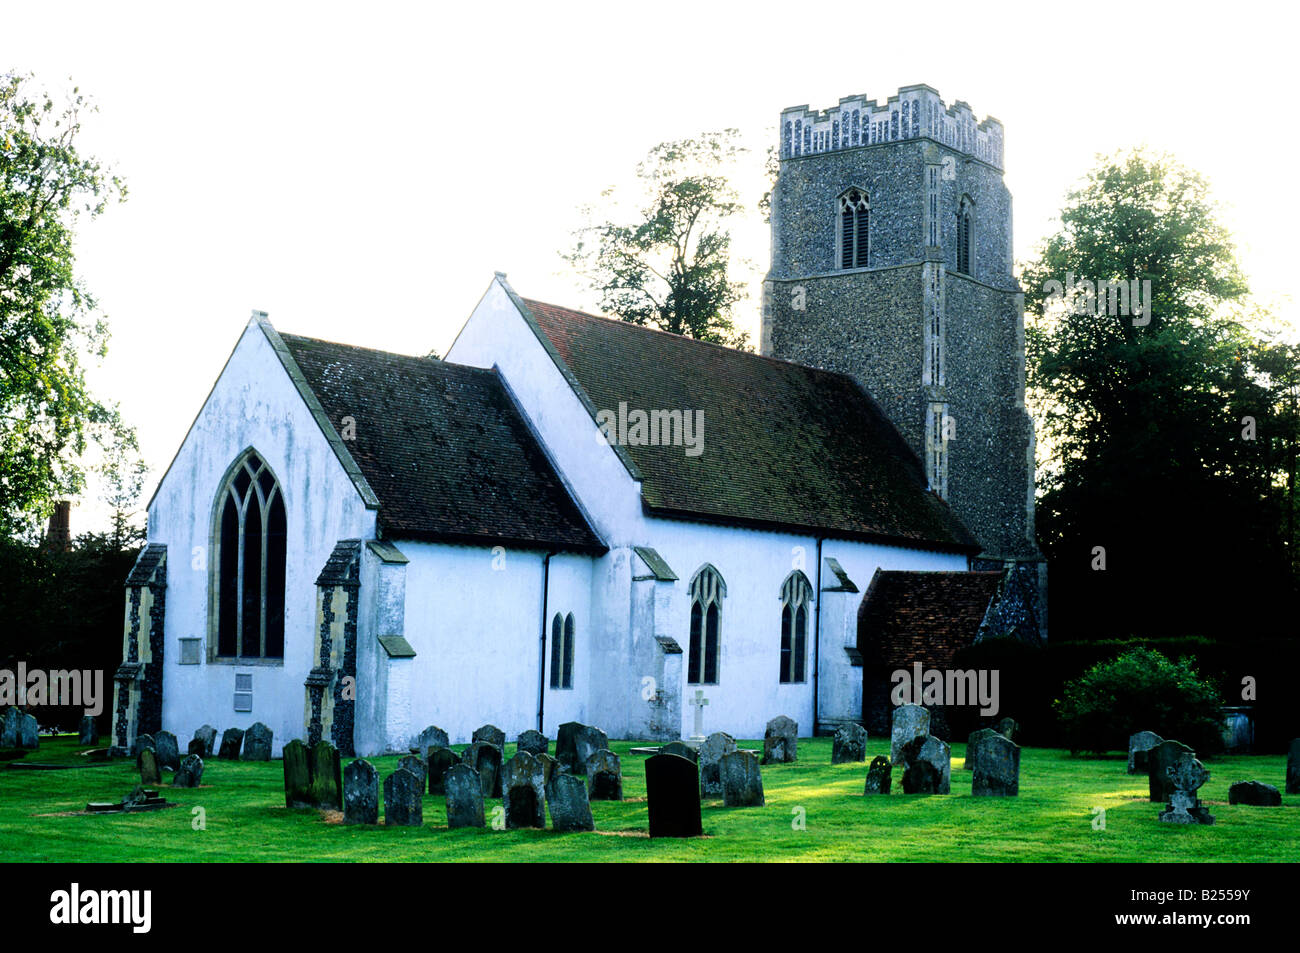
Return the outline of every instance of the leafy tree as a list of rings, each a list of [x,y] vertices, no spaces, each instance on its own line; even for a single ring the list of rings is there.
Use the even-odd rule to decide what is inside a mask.
[[[692,139],[662,143],[654,148],[636,170],[648,196],[633,224],[604,223],[580,228],[574,249],[563,257],[586,277],[599,295],[600,308],[630,322],[718,343],[746,347],[748,335],[735,329],[731,308],[745,296],[744,285],[728,274],[731,238],[723,223],[743,209],[721,171],[746,150],[737,143],[737,130],[730,129]],[[610,199],[614,190],[606,189],[601,196]]]
[[[1055,707],[1070,750],[1100,752],[1126,749],[1129,736],[1145,729],[1169,739],[1181,741],[1201,753],[1214,753],[1222,748],[1220,694],[1211,681],[1201,678],[1193,658],[1185,657],[1173,662],[1158,651],[1138,647],[1092,667],[1081,677],[1068,683]]]
[[[85,482],[80,459],[88,439],[124,430],[116,413],[89,394],[81,361],[83,354],[103,355],[108,335],[93,298],[74,272],[74,227],[82,214],[93,219],[126,193],[123,183],[97,160],[82,155],[76,146],[82,112],[93,108],[76,88],[61,106],[46,94],[32,92],[30,77],[0,73],[0,536],[31,535],[56,497],[76,493]]]
[[[1204,180],[1168,157],[1137,150],[1103,159],[1068,196],[1058,231],[1021,270],[1026,303],[1029,396],[1040,418],[1039,537],[1053,568],[1053,625],[1075,626],[1081,636],[1210,631],[1266,619],[1296,588],[1287,572],[1278,484],[1278,438],[1287,428],[1276,371],[1288,355],[1260,337],[1232,244]],[[1150,283],[1150,309],[1145,313],[1109,314],[1105,295],[1069,301],[1060,291],[1071,279],[1098,282]],[[1187,592],[1218,593],[1218,600],[1185,600]]]
[[[119,426],[115,428],[104,448],[105,456],[99,468],[103,486],[102,497],[111,509],[110,530],[106,538],[113,551],[119,552],[142,545],[145,540],[145,528],[134,519],[138,514],[134,507],[139,501],[149,469],[146,463],[140,458],[138,444],[134,433]]]

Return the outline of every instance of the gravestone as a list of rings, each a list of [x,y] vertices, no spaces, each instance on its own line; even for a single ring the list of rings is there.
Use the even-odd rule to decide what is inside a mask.
[[[548,792],[553,779],[559,775],[559,766],[557,761],[548,754],[542,753],[535,756],[543,769],[544,783]]]
[[[4,717],[3,728],[0,732],[0,748],[9,749],[17,748],[19,744],[20,731],[22,712],[12,706],[6,709]]]
[[[797,722],[784,715],[780,715],[768,722],[765,731],[763,753],[763,764],[782,763],[794,763],[797,759],[797,741],[798,727]]]
[[[37,750],[39,746],[39,725],[36,717],[28,713],[21,717],[19,732],[19,747],[28,750]]]
[[[1274,786],[1255,781],[1241,781],[1229,786],[1229,805],[1266,806],[1280,806],[1282,802],[1281,792]]]
[[[222,735],[218,758],[229,760],[238,760],[240,756],[244,732],[240,729],[228,727]]]
[[[525,751],[532,755],[549,754],[549,739],[540,732],[534,729],[530,729],[521,733],[517,739],[517,751]]]
[[[700,799],[700,785],[697,766],[688,759],[673,754],[656,754],[645,760],[649,837],[693,837],[702,835]]]
[[[203,759],[196,754],[190,753],[181,763],[180,767],[174,774],[172,783],[173,787],[188,788],[198,788],[201,782],[204,766]]]
[[[705,739],[703,722],[704,718],[704,708],[708,706],[709,702],[702,689],[697,689],[689,704],[695,709],[694,720],[694,728],[691,740],[701,742]]]
[[[620,759],[611,750],[602,749],[592,753],[585,767],[589,800],[622,800],[622,783]]]
[[[555,758],[563,768],[573,774],[582,774],[585,769],[586,759],[595,751],[608,748],[608,739],[604,732],[594,727],[575,722],[569,722],[559,726],[556,742]]]
[[[434,748],[448,748],[450,744],[448,734],[438,726],[428,726],[417,736],[412,745],[427,763],[429,759],[429,751]]]
[[[1001,733],[994,732],[991,736],[978,743],[975,752],[972,767],[972,796],[1017,796],[1021,748]]]
[[[1128,747],[1128,760],[1127,773],[1131,775],[1148,773],[1148,759],[1151,750],[1162,743],[1164,739],[1151,731],[1140,731],[1130,736]]]
[[[702,796],[706,798],[721,798],[723,794],[720,766],[722,758],[727,754],[737,750],[736,742],[729,734],[722,732],[714,732],[701,745],[697,753],[699,768]],[[661,748],[661,753],[674,753],[665,751]]]
[[[378,824],[378,772],[370,762],[364,759],[358,759],[350,762],[343,771],[343,796],[344,824]]]
[[[1287,765],[1285,786],[1287,794],[1300,794],[1300,737],[1290,742]]]
[[[699,754],[698,750],[679,740],[664,745],[659,748],[658,753],[669,754],[673,754],[690,759],[698,764],[699,760]]]
[[[209,758],[216,754],[216,729],[205,723],[195,733],[189,747],[189,752],[197,754],[202,758]],[[202,746],[196,749],[195,742]]]
[[[446,810],[449,828],[474,827],[485,827],[484,801],[481,776],[473,767],[466,763],[461,763],[453,766],[447,770],[443,778],[446,791]]]
[[[340,753],[332,743],[326,740],[320,740],[311,748],[309,761],[311,776],[309,795],[312,803],[318,808],[338,811],[342,809],[342,778]]]
[[[131,749],[131,755],[137,759],[137,767],[139,764],[139,755],[144,749],[156,750],[156,746],[152,735],[145,733],[137,734]]]
[[[863,795],[878,794],[888,795],[891,789],[892,777],[892,765],[889,759],[883,756],[875,756],[868,769]]]
[[[399,768],[385,779],[383,786],[385,815],[384,823],[389,826],[421,826],[423,821],[422,816],[422,804],[423,784],[416,776],[404,768]]]
[[[506,829],[527,828],[545,828],[545,809],[546,801],[544,771],[536,757],[526,751],[520,751],[502,766],[502,797]]]
[[[586,787],[581,778],[570,774],[556,774],[551,780],[546,790],[551,819],[552,829],[557,832],[594,831],[595,827],[587,795]]]
[[[79,729],[79,737],[78,744],[82,746],[97,745],[99,741],[99,732],[97,720],[94,715],[86,715],[81,719]]]
[[[246,730],[244,737],[242,759],[246,761],[267,761],[271,760],[273,733],[269,727],[260,722],[256,722]]]
[[[963,766],[963,770],[972,770],[978,746],[984,741],[994,736],[1006,738],[993,729],[986,728],[975,731],[969,734]]]
[[[1020,729],[1020,725],[1013,719],[1009,717],[1004,717],[993,726],[993,730],[1000,734],[1010,741],[1014,741],[1016,735]]]
[[[760,769],[757,757],[753,752],[737,750],[723,756],[720,766],[722,782],[724,807],[736,807],[763,806],[765,803]]]
[[[1168,769],[1185,760],[1195,760],[1194,750],[1178,741],[1165,741],[1148,751],[1149,800],[1153,803],[1168,802],[1174,790]]]
[[[922,707],[915,705],[903,705],[895,708],[892,715],[891,732],[891,761],[895,764],[900,764],[904,746],[917,737],[925,737],[929,735],[930,713]]]
[[[141,751],[138,757],[138,762],[140,773],[140,785],[157,785],[160,781],[160,774],[155,753],[153,749],[146,748]]]
[[[427,788],[428,770],[428,765],[426,761],[418,755],[413,754],[404,756],[398,760],[398,768],[404,768],[413,774],[419,779],[422,789]]]
[[[483,742],[475,742],[468,746],[462,754],[462,762],[471,766],[480,774],[483,798],[499,798],[501,794],[501,780],[500,775],[502,760],[501,750],[491,743]]]
[[[950,749],[947,743],[930,735],[914,738],[905,745],[901,753],[904,770],[902,782],[904,794],[950,794]]]
[[[155,736],[155,751],[160,769],[166,769],[177,770],[180,765],[180,756],[177,737],[169,731],[159,731]]]
[[[470,742],[485,742],[496,746],[500,751],[504,752],[506,741],[505,733],[494,725],[490,724],[485,724],[474,731]]]
[[[1179,757],[1165,769],[1172,790],[1165,810],[1158,815],[1160,822],[1186,824],[1213,824],[1216,820],[1201,803],[1196,793],[1209,778],[1209,773],[1198,759],[1191,757]]]
[[[856,762],[864,762],[868,737],[867,731],[861,726],[855,723],[848,723],[837,729],[833,738],[831,763],[836,764]]]
[[[447,770],[460,761],[454,751],[446,747],[433,747],[428,750],[427,768],[428,772],[428,789],[430,794],[445,794],[443,779]]]
[[[285,803],[287,808],[312,807],[311,794],[311,768],[308,748],[300,739],[293,739],[283,747],[283,772],[285,792]]]

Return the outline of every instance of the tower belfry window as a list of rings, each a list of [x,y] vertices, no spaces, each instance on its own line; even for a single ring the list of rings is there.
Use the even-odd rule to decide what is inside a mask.
[[[840,263],[842,269],[868,267],[870,205],[866,193],[859,189],[853,188],[841,195],[839,203],[840,227]]]
[[[956,259],[956,270],[965,274],[971,274],[973,257],[972,230],[973,207],[969,199],[962,198],[957,214],[956,231],[957,252]]]

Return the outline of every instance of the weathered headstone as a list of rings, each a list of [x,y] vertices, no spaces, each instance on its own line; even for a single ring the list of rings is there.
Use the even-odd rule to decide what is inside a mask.
[[[1147,731],[1140,731],[1130,736],[1128,746],[1128,761],[1127,774],[1148,774],[1148,758],[1151,751],[1165,740],[1153,732]]]
[[[218,758],[229,760],[239,760],[242,748],[244,733],[241,729],[229,728],[223,731]]]
[[[196,788],[200,785],[204,768],[204,763],[202,758],[196,754],[189,754],[181,763],[180,767],[174,774],[172,783],[173,787],[188,788]]]
[[[585,772],[587,777],[588,795],[589,800],[622,800],[622,780],[620,758],[608,749],[601,749],[591,754],[586,763]]]
[[[35,716],[28,713],[23,715],[20,724],[19,748],[36,751],[39,747],[39,725]]]
[[[562,767],[574,774],[582,774],[585,770],[586,759],[597,750],[608,749],[608,739],[604,731],[594,727],[575,722],[561,724],[557,735],[555,757]]]
[[[180,765],[180,756],[177,737],[172,733],[164,730],[155,734],[155,749],[160,769],[166,769],[177,770]]]
[[[1300,794],[1300,737],[1290,742],[1287,765],[1285,786],[1287,794]]]
[[[398,768],[404,768],[412,773],[419,779],[422,789],[427,787],[428,769],[428,765],[426,761],[418,755],[411,754],[400,758],[398,764]]]
[[[890,794],[892,779],[892,765],[889,759],[883,756],[875,756],[868,769],[864,790],[864,795],[877,794]]]
[[[474,731],[470,742],[485,742],[494,745],[503,752],[506,744],[506,735],[502,730],[491,724],[485,724]]]
[[[557,761],[552,757],[545,753],[534,755],[543,769],[544,784],[549,792],[553,778],[559,775],[559,766]]]
[[[485,827],[484,801],[481,777],[476,769],[466,763],[461,763],[453,766],[447,770],[443,779],[446,791],[446,810],[449,828],[472,827]]]
[[[535,756],[541,754],[549,754],[549,739],[539,731],[532,728],[521,733],[517,739],[517,751],[524,751]]]
[[[434,748],[448,748],[450,744],[448,734],[443,729],[431,725],[422,731],[413,742],[412,746],[427,763],[429,759],[429,751]]]
[[[273,742],[273,732],[269,727],[260,722],[256,722],[246,730],[244,737],[242,759],[246,761],[270,761]]]
[[[767,723],[764,737],[763,764],[782,763],[791,763],[797,761],[797,741],[798,727],[797,722],[781,714]]]
[[[723,756],[720,767],[722,781],[724,806],[731,807],[763,806],[765,803],[760,769],[757,757],[753,752],[737,750]]]
[[[1178,757],[1165,771],[1172,789],[1166,808],[1158,816],[1161,822],[1184,824],[1213,824],[1216,820],[1201,803],[1196,793],[1209,778],[1209,773],[1196,757]]]
[[[310,752],[310,766],[311,770],[310,797],[314,805],[319,808],[333,810],[341,810],[343,806],[342,799],[342,783],[341,760],[339,751],[331,742],[322,739],[313,746]]]
[[[1149,800],[1153,803],[1169,802],[1174,789],[1168,770],[1181,761],[1195,759],[1195,752],[1189,747],[1179,742],[1170,740],[1163,742],[1148,751]]]
[[[976,746],[972,767],[972,796],[1017,796],[1021,748],[1001,733],[994,732],[991,737],[986,738]]]
[[[927,735],[914,738],[905,745],[901,754],[904,770],[902,782],[904,794],[950,794],[950,749],[948,744],[932,736]]]
[[[0,748],[11,749],[19,747],[19,743],[22,712],[15,707],[10,706],[5,712],[3,726],[0,730]]]
[[[422,813],[422,804],[423,784],[414,774],[403,768],[398,768],[384,780],[383,789],[385,814],[384,823],[390,826],[421,826],[423,822]]]
[[[1229,786],[1229,805],[1268,806],[1280,806],[1282,802],[1281,792],[1274,786],[1255,781],[1241,781]]]
[[[650,837],[693,837],[702,835],[700,799],[700,785],[697,766],[688,759],[672,754],[658,754],[647,758],[645,765]]]
[[[154,749],[147,748],[142,750],[138,756],[138,761],[140,773],[140,785],[157,785],[160,781],[160,774]]]
[[[714,732],[701,744],[697,753],[698,759],[702,796],[706,798],[721,798],[723,793],[720,769],[721,760],[726,754],[737,750],[736,741],[726,732]],[[661,753],[673,753],[661,749]]]
[[[202,758],[208,758],[216,755],[216,729],[205,723],[195,733],[189,747],[189,752],[197,754]],[[195,748],[195,742],[198,742],[201,747]]]
[[[864,762],[868,737],[867,731],[861,726],[855,723],[849,723],[843,725],[836,730],[832,744],[832,754],[831,763],[836,764],[856,762]]]
[[[502,761],[502,754],[499,748],[489,742],[476,742],[466,747],[462,755],[462,762],[475,768],[481,776],[482,791],[484,798],[499,798],[501,794],[501,782],[500,773]]]
[[[136,736],[131,749],[131,755],[137,759],[137,767],[139,763],[139,756],[142,751],[146,749],[151,750],[156,750],[156,746],[152,735],[145,733],[141,733]]]
[[[502,797],[506,829],[525,828],[545,828],[545,806],[546,802],[544,770],[535,756],[526,751],[518,751],[515,756],[504,763],[502,770]]]
[[[293,739],[283,747],[283,771],[286,808],[300,808],[313,806],[311,799],[311,776],[310,753],[306,745],[299,739]]]
[[[676,740],[664,745],[659,748],[658,753],[669,754],[673,754],[690,759],[698,764],[699,760],[699,751],[682,741]]]
[[[82,746],[97,745],[99,741],[99,734],[98,723],[96,717],[91,715],[84,715],[80,722],[78,744]]]
[[[994,736],[1006,738],[992,728],[978,729],[969,735],[963,765],[963,770],[972,770],[978,747],[984,741]]]
[[[595,827],[587,795],[586,787],[581,778],[570,774],[558,774],[553,776],[546,790],[551,819],[552,829],[558,832],[593,831]]]
[[[904,746],[917,737],[925,737],[929,736],[930,714],[924,707],[913,705],[903,705],[895,708],[892,715],[891,734],[891,760],[895,765],[900,764]]]
[[[993,726],[993,730],[1000,734],[1008,740],[1013,742],[1021,726],[1013,719],[1009,717],[1004,717]]]
[[[433,747],[428,750],[427,768],[428,772],[428,790],[430,794],[445,794],[443,778],[448,769],[459,762],[459,758],[454,751],[446,747]]]
[[[343,771],[343,798],[344,822],[348,824],[378,824],[378,772],[370,762],[364,759],[358,759],[350,762]]]

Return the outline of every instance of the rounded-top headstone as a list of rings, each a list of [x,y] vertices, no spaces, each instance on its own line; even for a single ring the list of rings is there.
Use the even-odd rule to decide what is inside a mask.
[[[154,737],[155,743],[155,749],[158,759],[159,767],[174,770],[180,769],[180,756],[177,737],[173,734],[164,730],[156,733]]]
[[[645,760],[649,837],[694,837],[702,834],[699,780],[697,766],[688,759],[673,754],[656,754]]]
[[[248,761],[270,761],[273,742],[273,732],[269,727],[259,721],[248,728],[244,735],[242,759]]]
[[[1146,774],[1148,770],[1148,760],[1150,751],[1163,742],[1163,738],[1153,732],[1147,731],[1140,731],[1130,736],[1128,747],[1128,762],[1127,773],[1131,775],[1136,774]]]
[[[798,724],[788,716],[780,715],[768,722],[765,730],[763,754],[763,764],[790,763],[797,761],[797,746]]]
[[[891,759],[894,764],[902,764],[903,748],[915,738],[928,736],[930,728],[930,712],[919,705],[904,705],[895,708],[892,715],[891,734]]]
[[[430,725],[423,730],[414,741],[412,747],[416,749],[422,758],[428,761],[430,748],[448,748],[450,744],[448,733],[437,726]]]
[[[519,735],[516,742],[518,751],[524,751],[535,756],[539,754],[548,754],[550,742],[548,738],[540,732],[534,729],[529,729]]]
[[[189,788],[196,788],[200,786],[204,768],[204,761],[199,755],[191,753],[182,761],[180,766],[173,776],[172,787]]]
[[[841,725],[836,731],[833,738],[831,763],[836,764],[856,762],[864,762],[868,737],[867,731],[861,726],[855,723]]]
[[[1175,789],[1174,784],[1167,770],[1182,761],[1195,759],[1195,752],[1190,747],[1174,740],[1167,740],[1151,749],[1148,754],[1149,800],[1153,803],[1167,802]]]
[[[378,824],[378,772],[370,762],[364,759],[357,759],[349,763],[343,771],[343,780],[344,822],[348,824]]]
[[[718,798],[723,796],[723,791],[720,764],[723,757],[737,749],[736,741],[728,734],[723,732],[714,732],[702,743],[697,754],[698,760],[702,795],[707,798]]]
[[[470,742],[485,742],[494,745],[503,752],[507,740],[504,731],[492,724],[485,724],[474,731]]]

